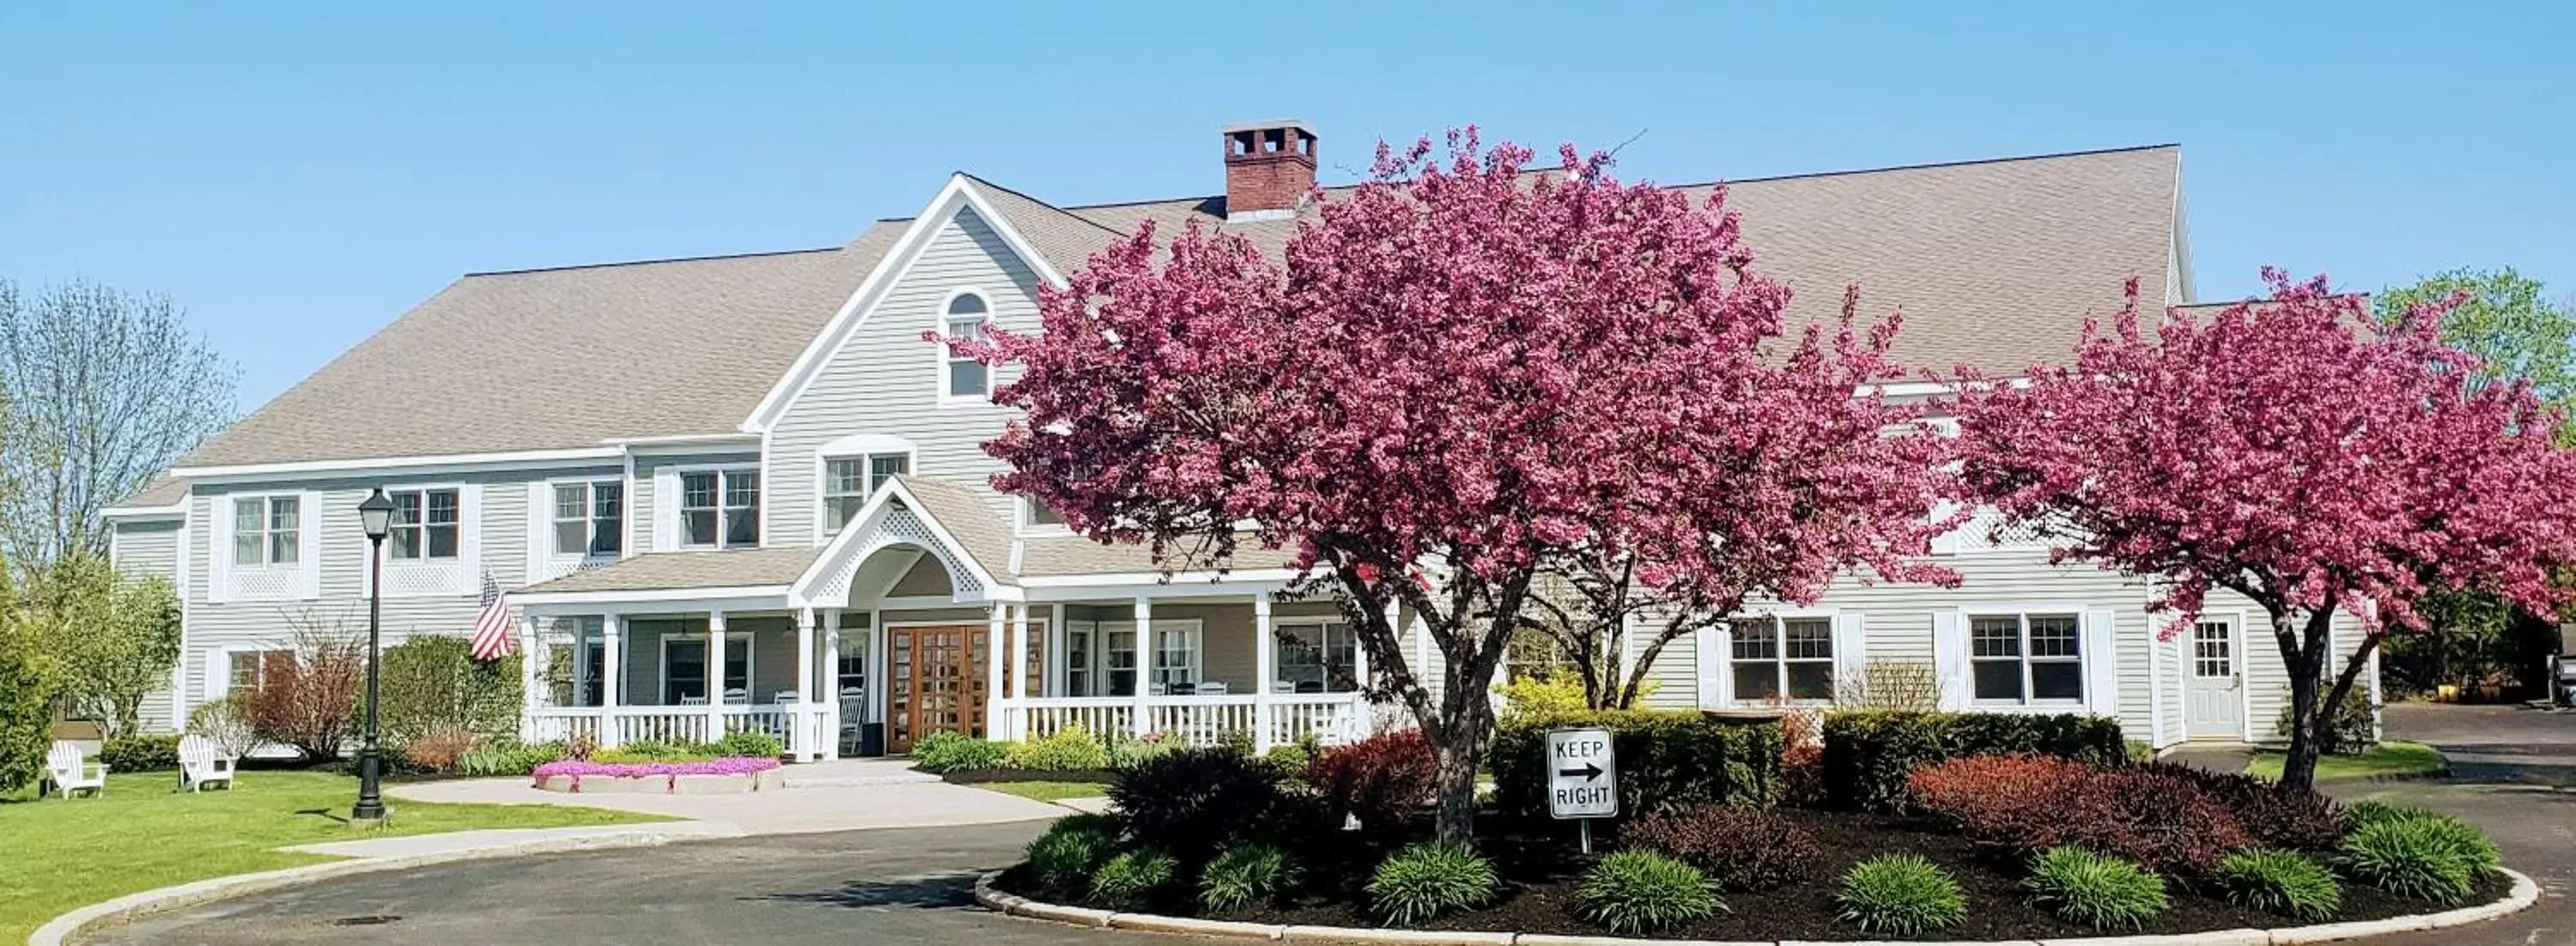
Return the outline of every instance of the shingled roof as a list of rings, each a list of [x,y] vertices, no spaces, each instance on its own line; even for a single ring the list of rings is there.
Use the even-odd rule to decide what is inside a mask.
[[[898,239],[910,221],[885,219],[842,247],[767,254],[467,275],[191,454],[182,468],[570,448],[621,440],[732,433]],[[1752,180],[1727,185],[1760,270],[1797,291],[1790,315],[1800,323],[1833,318],[1845,284],[1860,284],[1868,314],[1905,311],[1896,357],[1917,367],[2011,373],[2069,353],[2085,316],[2116,309],[2125,279],[2139,277],[2147,306],[2162,305],[2178,237],[2179,147],[2169,146]],[[1060,274],[1149,220],[1167,237],[1190,223],[1239,234],[1276,255],[1314,208],[1290,219],[1227,223],[1223,197],[1063,207],[977,179],[988,203]],[[1687,186],[1699,198],[1715,185]]]

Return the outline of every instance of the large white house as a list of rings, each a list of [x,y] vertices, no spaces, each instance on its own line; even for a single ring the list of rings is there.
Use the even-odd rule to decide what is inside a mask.
[[[921,337],[1034,326],[1034,294],[1146,220],[1171,235],[1188,222],[1242,234],[1275,253],[1308,214],[1317,138],[1304,124],[1277,122],[1227,128],[1206,180],[1222,194],[1109,205],[1057,206],[967,174],[951,176],[914,216],[876,221],[846,245],[808,250],[467,275],[240,422],[109,513],[119,568],[174,577],[185,601],[184,659],[150,720],[173,727],[199,702],[260,684],[263,652],[283,647],[297,624],[364,628],[368,549],[356,505],[381,486],[401,511],[382,577],[386,635],[468,634],[487,573],[507,592],[529,651],[528,737],[687,741],[745,726],[780,733],[800,759],[852,753],[878,723],[884,750],[901,753],[935,730],[1017,737],[1067,726],[1208,740],[1233,729],[1265,742],[1347,737],[1373,725],[1360,685],[1372,676],[1333,603],[1281,597],[1290,575],[1254,555],[1228,574],[1161,576],[1142,549],[1096,545],[986,482],[999,466],[978,449],[1010,416],[986,399],[999,377]],[[1862,285],[1868,309],[1907,313],[1897,355],[1911,364],[2011,374],[2069,354],[2085,316],[2112,311],[2133,276],[2152,306],[2195,302],[2175,145],[1733,182],[1729,198],[1765,271],[1796,289],[1795,318],[1831,317],[1846,283]],[[2195,631],[2160,640],[2144,583],[2085,567],[2051,567],[2042,548],[1973,529],[1943,539],[1935,554],[1966,577],[1957,590],[1845,582],[1815,607],[1769,611],[1663,653],[1651,703],[1676,709],[1821,704],[1871,661],[1928,665],[1956,709],[2106,713],[2152,743],[2268,738],[2287,689],[2277,652],[2251,604],[2219,599]],[[1418,632],[1408,662],[1433,664]]]

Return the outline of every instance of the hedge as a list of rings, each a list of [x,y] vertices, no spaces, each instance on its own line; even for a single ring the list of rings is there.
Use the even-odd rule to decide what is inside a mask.
[[[1550,729],[1601,728],[1611,732],[1617,767],[1622,819],[1673,810],[1701,802],[1758,807],[1771,807],[1779,798],[1782,737],[1778,724],[1723,721],[1695,712],[1649,711],[1599,711],[1514,719],[1498,725],[1489,757],[1496,784],[1495,801],[1503,815],[1529,819],[1547,819],[1545,736]]]
[[[110,772],[125,773],[174,771],[179,768],[178,752],[179,734],[127,736],[104,741],[97,760],[108,766]]]
[[[1828,803],[1840,809],[1885,811],[1902,807],[1909,774],[1918,767],[1958,757],[2005,754],[2044,755],[2071,759],[2104,768],[2119,768],[2127,763],[2125,739],[2117,719],[2076,714],[1966,713],[1877,711],[1828,713],[1824,723],[1822,763]]]

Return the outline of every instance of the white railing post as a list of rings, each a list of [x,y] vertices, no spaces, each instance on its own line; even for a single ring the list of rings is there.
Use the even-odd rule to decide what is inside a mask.
[[[788,727],[792,740],[789,750],[798,761],[812,761],[819,757],[812,743],[811,727],[804,725],[804,715],[814,707],[816,609],[806,607],[799,610],[796,618],[797,648],[796,662],[798,703],[797,714]]]
[[[601,747],[614,747],[621,743],[619,712],[625,684],[624,645],[625,618],[623,614],[611,612],[602,616],[602,649],[603,679],[600,686],[600,708],[595,738]]]
[[[1275,675],[1275,634],[1272,593],[1266,589],[1255,593],[1254,610],[1256,634],[1255,727],[1256,750],[1265,754],[1274,744],[1273,707],[1272,692]]]
[[[1136,670],[1132,696],[1134,700],[1134,716],[1132,723],[1135,737],[1141,738],[1153,731],[1151,694],[1157,646],[1151,627],[1152,605],[1150,597],[1139,595],[1133,598],[1135,664]]]
[[[726,613],[720,610],[709,611],[705,649],[706,665],[705,669],[707,702],[706,729],[701,742],[714,742],[724,736],[724,666],[726,662],[727,632]]]
[[[827,609],[821,613],[824,624],[822,648],[824,653],[822,675],[825,706],[820,727],[822,731],[821,758],[838,759],[840,752],[841,706],[839,676],[841,610]]]
[[[542,658],[539,648],[537,617],[523,610],[519,622],[521,662],[521,680],[523,692],[519,731],[522,743],[537,743],[535,709],[542,703],[540,674]]]
[[[1009,605],[997,601],[989,609],[988,628],[984,649],[987,659],[986,712],[984,731],[985,739],[1004,740],[1004,706],[1006,699],[1004,691],[1005,616]]]

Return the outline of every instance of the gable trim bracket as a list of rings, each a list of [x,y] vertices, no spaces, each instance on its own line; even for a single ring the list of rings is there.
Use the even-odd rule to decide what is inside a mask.
[[[837,606],[860,567],[875,553],[894,546],[914,546],[926,552],[950,573],[953,601],[962,604],[1024,600],[1024,590],[1001,580],[961,545],[898,477],[874,494],[849,525],[842,529],[798,578],[789,584],[787,596],[791,607]]]

